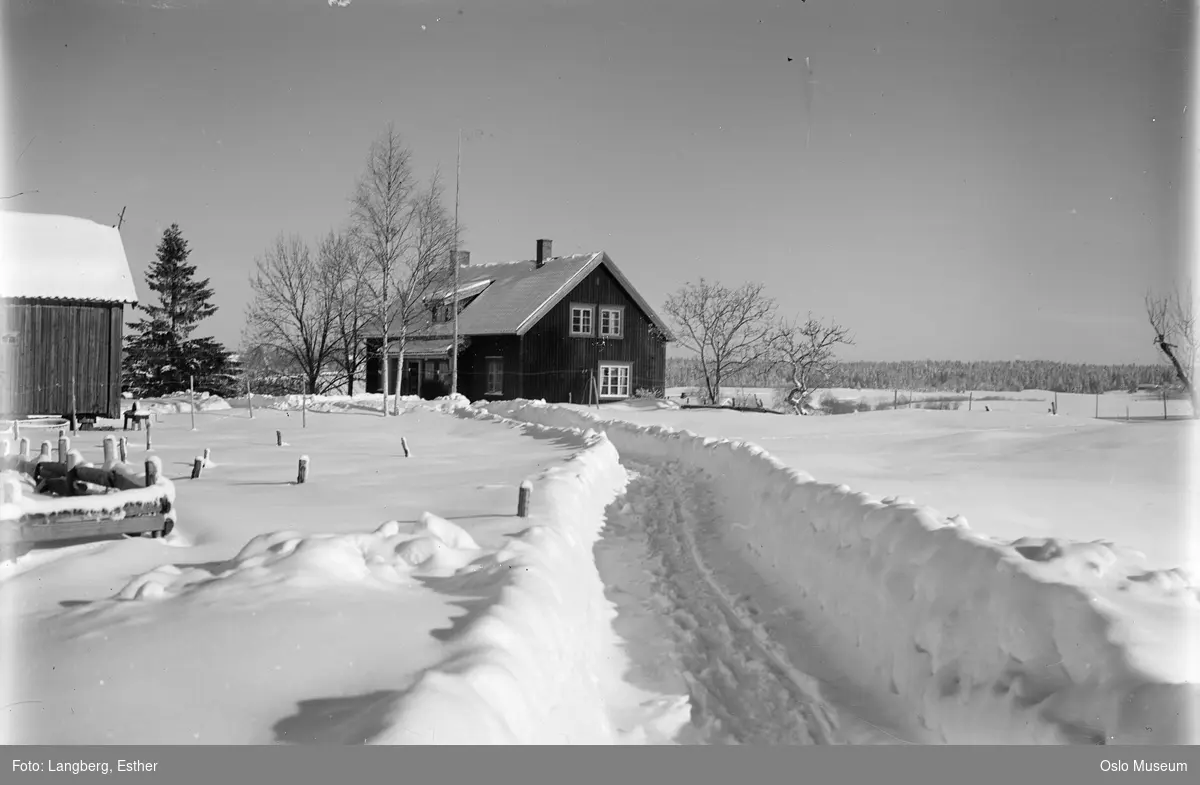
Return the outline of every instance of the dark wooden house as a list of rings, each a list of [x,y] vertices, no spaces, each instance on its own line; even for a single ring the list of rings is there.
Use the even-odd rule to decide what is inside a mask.
[[[35,415],[76,416],[85,421],[100,417],[120,417],[122,340],[125,304],[137,302],[136,288],[118,229],[75,217],[0,211],[0,418],[9,419]]]
[[[665,384],[666,343],[673,340],[670,330],[605,252],[552,258],[550,240],[539,240],[534,260],[472,265],[466,252],[459,253],[459,392],[471,400],[519,398],[581,403],[609,401],[632,397],[639,390],[664,390]],[[429,320],[405,341],[403,374],[398,377],[400,394],[426,394],[431,381],[449,390],[454,296],[448,292],[428,305]],[[380,337],[368,340],[367,392],[382,392]],[[389,393],[395,393],[399,356],[394,346],[389,353]]]

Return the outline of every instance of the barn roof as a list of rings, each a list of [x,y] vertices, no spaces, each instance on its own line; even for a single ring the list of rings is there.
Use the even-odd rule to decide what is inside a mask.
[[[462,335],[522,335],[530,329],[597,267],[603,264],[658,328],[671,340],[672,334],[669,328],[603,251],[548,259],[540,269],[533,260],[468,265],[459,269],[459,291],[462,298],[478,294],[463,310],[459,317],[459,330]],[[413,330],[417,335],[450,335],[452,325],[440,323]],[[448,299],[452,293],[448,290],[442,294]]]
[[[138,298],[120,233],[117,229],[80,218],[58,215],[0,211],[0,296],[10,298],[48,299],[135,303]]]

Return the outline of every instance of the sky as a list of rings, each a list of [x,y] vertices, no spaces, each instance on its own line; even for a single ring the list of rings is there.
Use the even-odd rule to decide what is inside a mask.
[[[5,209],[75,215],[113,225],[124,207],[123,239],[139,286],[165,226],[179,223],[201,275],[210,277],[220,309],[200,330],[237,347],[254,263],[278,234],[297,232],[311,241],[346,222],[349,198],[371,142],[393,121],[426,178],[439,168],[452,196],[458,131],[464,134],[459,211],[474,262],[532,258],[537,238],[551,238],[555,254],[605,250],[656,308],[677,288],[702,276],[731,286],[761,281],[785,315],[813,314],[851,327],[857,342],[843,358],[1158,362],[1142,307],[1146,291],[1164,292],[1188,275],[1186,179],[1193,8],[1187,0],[574,0],[354,0],[344,8],[312,0],[8,0],[5,20]]]

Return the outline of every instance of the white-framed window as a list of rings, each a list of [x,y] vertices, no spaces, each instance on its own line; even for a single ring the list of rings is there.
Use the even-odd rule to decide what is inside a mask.
[[[589,304],[571,303],[571,313],[570,336],[591,337],[594,333],[594,326],[595,306]]]
[[[623,318],[624,308],[620,306],[601,306],[599,310],[599,335],[603,338],[623,338],[624,322]]]
[[[503,393],[503,357],[486,357],[485,376],[486,376],[485,387],[485,394],[490,395],[499,395]]]
[[[631,396],[630,386],[631,366],[626,363],[601,363],[599,367],[599,394],[601,398],[627,398]]]

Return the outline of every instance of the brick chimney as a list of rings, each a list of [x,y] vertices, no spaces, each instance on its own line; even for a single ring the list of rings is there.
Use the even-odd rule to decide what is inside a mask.
[[[470,251],[457,251],[457,262],[459,267],[468,267],[470,264]]]
[[[537,253],[535,262],[537,268],[543,267],[546,261],[552,257],[552,241],[548,239],[539,239],[537,242]]]

